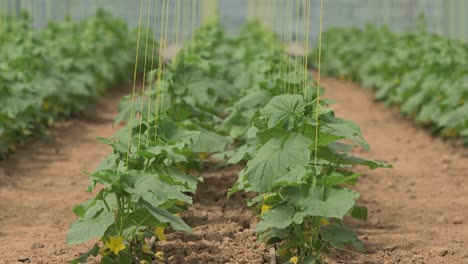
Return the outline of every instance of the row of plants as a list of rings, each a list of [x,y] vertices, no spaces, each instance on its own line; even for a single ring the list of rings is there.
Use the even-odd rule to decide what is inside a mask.
[[[289,58],[284,54],[280,56],[282,48],[274,35],[254,24],[246,27],[239,38],[248,40],[237,49],[244,49],[242,63],[250,74],[251,84],[243,89],[244,96],[233,105],[225,122],[245,125],[240,136],[239,145],[230,155],[229,163],[246,162],[244,169],[239,172],[239,178],[228,195],[240,191],[254,192],[256,196],[247,203],[256,208],[260,221],[255,228],[262,242],[276,245],[281,259],[293,263],[321,263],[323,253],[327,253],[333,248],[342,248],[351,244],[356,250],[362,250],[363,246],[354,232],[344,226],[343,219],[348,216],[363,220],[367,219],[367,209],[356,205],[359,193],[349,188],[356,183],[359,176],[348,169],[355,165],[364,165],[373,169],[390,166],[380,162],[362,159],[349,155],[348,151],[355,146],[365,149],[369,148],[358,126],[350,121],[338,118],[328,107],[328,101],[317,98],[317,92],[319,88],[299,61]]]
[[[20,16],[11,16],[1,19],[5,23],[0,29],[0,158],[5,156],[10,152],[14,151],[15,144],[24,142],[29,137],[44,134],[46,128],[58,119],[72,117],[93,104],[98,97],[112,85],[125,80],[133,68],[136,43],[134,33],[129,30],[125,22],[112,16],[104,11],[98,11],[96,15],[81,21],[73,21],[69,19],[58,22],[51,22],[46,28],[40,29],[33,28],[28,14],[24,13]]]
[[[168,230],[191,232],[190,228],[179,215],[190,206],[198,183],[204,179],[195,176],[207,159],[214,159],[223,164],[243,164],[237,183],[229,190],[228,195],[241,191],[252,192],[257,195],[247,203],[258,213],[259,221],[256,229],[262,241],[278,245],[280,258],[291,263],[319,263],[323,252],[352,245],[359,250],[363,247],[354,232],[344,226],[343,219],[347,216],[365,220],[367,213],[366,208],[355,205],[359,194],[348,187],[356,184],[359,175],[348,170],[354,165],[363,165],[373,168],[390,166],[376,161],[360,159],[347,153],[354,146],[368,148],[359,128],[353,123],[336,117],[326,102],[317,98],[317,87],[305,69],[301,69],[299,62],[285,55],[275,36],[255,23],[247,24],[236,38],[228,38],[219,24],[214,22],[200,28],[189,46],[180,51],[176,59],[161,70],[150,71],[146,90],[123,98],[116,121],[126,122],[128,126],[109,139],[100,139],[114,150],[90,176],[91,184],[89,192],[99,185],[96,196],[73,209],[79,219],[71,225],[67,237],[68,244],[76,244],[99,238],[92,249],[73,262],[82,264],[91,256],[101,256],[101,263],[147,263],[166,258],[153,240],[165,240]]]
[[[462,137],[468,144],[468,44],[459,40],[445,38],[432,33],[425,30],[424,24],[422,20],[415,31],[402,34],[393,33],[386,27],[368,26],[364,29],[352,28],[334,28],[325,33],[323,37],[323,69],[326,73],[344,79],[360,81],[364,87],[375,90],[376,98],[397,107],[403,115],[413,118],[417,124],[431,128],[434,133],[449,138]],[[312,66],[317,58],[318,54],[318,49],[312,52]]]

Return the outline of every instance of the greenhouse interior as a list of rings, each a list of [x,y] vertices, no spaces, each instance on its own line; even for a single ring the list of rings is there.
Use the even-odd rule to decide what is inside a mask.
[[[0,0],[0,239],[0,263],[197,264],[339,264],[390,264],[394,263],[445,264],[468,263],[468,0]]]

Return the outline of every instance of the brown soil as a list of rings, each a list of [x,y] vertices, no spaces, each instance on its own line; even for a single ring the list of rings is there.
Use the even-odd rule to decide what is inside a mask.
[[[95,169],[99,161],[110,152],[110,148],[96,141],[97,136],[110,136],[118,129],[113,127],[113,119],[117,113],[116,107],[119,100],[128,90],[124,91],[116,91],[97,105],[95,109],[89,111],[80,118],[75,120],[58,122],[50,131],[50,136],[43,140],[37,140],[19,148],[7,161],[0,161],[0,263],[67,263],[81,253],[85,252],[89,245],[83,245],[70,247],[65,244],[65,235],[69,225],[75,218],[71,210],[76,205],[91,197],[91,194],[85,192],[88,183],[87,178],[82,172],[86,170],[91,171]]]
[[[365,223],[352,223],[368,249],[365,254],[354,254],[339,252],[337,263],[435,263],[468,263],[468,149],[454,146],[450,143],[431,136],[428,131],[415,126],[412,122],[401,117],[398,112],[390,110],[381,103],[374,101],[372,93],[363,89],[352,83],[330,79],[325,79],[322,84],[327,88],[326,97],[336,100],[334,107],[338,116],[355,121],[362,129],[364,135],[371,147],[371,151],[358,154],[366,157],[380,159],[393,164],[394,169],[380,169],[374,171],[359,169],[364,175],[357,187],[363,193],[360,202],[369,208],[369,221]]]
[[[65,237],[69,224],[76,219],[71,210],[77,204],[93,196],[85,192],[88,183],[87,178],[82,172],[94,170],[102,158],[109,153],[111,149],[96,141],[96,137],[101,136],[107,137],[119,130],[113,126],[113,119],[117,113],[117,105],[121,97],[128,93],[128,89],[116,92],[98,104],[95,110],[84,114],[81,119],[59,122],[50,130],[50,137],[44,140],[38,140],[22,147],[6,161],[0,161],[0,264],[18,263],[66,263],[88,250],[93,243],[70,247],[65,244]],[[265,248],[257,243],[253,230],[255,219],[253,212],[246,206],[247,196],[238,194],[226,200],[226,192],[236,179],[236,174],[239,168],[231,167],[222,171],[208,170],[203,174],[205,182],[200,185],[200,191],[194,199],[195,203],[184,216],[187,223],[193,227],[193,234],[174,233],[168,236],[170,241],[158,244],[158,250],[164,251],[169,263],[263,263],[267,256]]]
[[[256,224],[255,215],[251,209],[246,206],[247,197],[245,193],[233,195],[230,199],[226,198],[227,190],[233,185],[236,180],[239,167],[233,167],[220,171],[214,170],[203,173],[204,183],[199,186],[199,191],[194,200],[194,204],[182,218],[193,228],[193,234],[176,233],[168,236],[168,242],[158,243],[157,248],[165,252],[169,264],[190,263],[213,263],[263,264],[267,259],[267,252],[265,247],[258,243],[253,228]]]
[[[372,151],[360,155],[388,161],[394,165],[394,169],[373,171],[356,169],[364,174],[357,188],[363,193],[360,203],[369,207],[370,220],[366,223],[351,222],[366,245],[367,251],[361,255],[345,251],[337,251],[333,253],[330,263],[468,263],[468,200],[466,193],[468,182],[468,156],[467,149],[453,147],[450,143],[431,137],[428,132],[415,126],[381,104],[373,101],[372,94],[350,83],[327,79],[322,82],[328,88],[326,97],[336,100],[335,108],[339,116],[356,121],[362,127],[364,135],[372,147]],[[75,219],[70,208],[92,195],[84,192],[88,180],[81,172],[85,170],[93,170],[110,149],[96,142],[96,136],[109,136],[117,129],[112,126],[112,119],[116,114],[116,105],[123,92],[117,92],[97,105],[98,112],[85,114],[81,119],[58,123],[51,131],[51,138],[46,141],[37,141],[21,148],[7,161],[0,162],[0,263],[65,263],[86,250],[88,245],[70,247],[65,245],[64,238],[68,225]],[[239,194],[227,201],[225,193],[235,180],[237,168],[232,166],[222,171],[208,170],[203,174],[205,180],[195,198],[195,203],[183,217],[195,229],[193,234],[172,233],[168,236],[169,241],[157,244],[158,250],[164,251],[169,263],[266,263],[268,254],[265,247],[257,244],[253,228],[256,221],[254,215],[245,204],[246,196]]]

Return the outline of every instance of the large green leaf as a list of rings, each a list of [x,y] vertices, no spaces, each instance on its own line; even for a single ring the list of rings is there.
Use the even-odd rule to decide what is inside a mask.
[[[267,212],[263,215],[261,220],[256,226],[255,230],[260,233],[264,232],[271,228],[283,229],[287,227],[292,224],[292,218],[295,211],[294,207],[286,205],[282,205]]]
[[[338,153],[328,147],[323,147],[318,149],[318,157],[323,160],[337,164],[344,165],[361,165],[366,166],[372,169],[381,168],[392,168],[392,165],[377,161],[364,159],[349,155],[345,154]]]
[[[170,200],[179,200],[188,203],[192,202],[191,198],[183,193],[184,192],[189,190],[182,185],[172,185],[162,181],[159,179],[159,175],[157,173],[143,172],[132,171],[131,174],[132,179],[134,182],[134,186],[126,186],[125,191],[131,194],[134,201],[137,202],[141,199],[143,199],[151,204],[152,206],[157,207],[161,205]]]
[[[363,137],[361,130],[354,122],[335,117],[336,116],[328,115],[324,118],[325,124],[319,128],[324,132],[333,135],[338,136],[355,142],[359,144],[363,149],[370,149],[368,144]]]
[[[194,140],[191,146],[192,150],[195,152],[205,152],[210,153],[224,151],[225,147],[232,141],[227,138],[222,136],[214,132],[208,131],[204,131],[199,134],[197,138],[194,138]]]
[[[168,223],[175,230],[180,231],[184,231],[190,233],[192,232],[191,228],[181,219],[178,217],[172,214],[168,211],[167,210],[158,208],[153,206],[149,203],[145,201],[141,201],[144,206],[151,214],[153,216],[159,221],[164,223]]]
[[[359,193],[349,189],[345,188],[336,187],[325,190],[321,187],[316,186],[306,190],[302,190],[298,187],[292,188],[291,187],[285,190],[285,196],[288,201],[298,207],[304,215],[326,217],[342,219],[347,215],[354,206],[356,200],[359,196]]]
[[[280,123],[284,124],[287,129],[291,130],[299,119],[304,115],[305,108],[307,104],[301,95],[286,94],[273,97],[269,102],[260,112],[264,116],[268,119],[268,128],[274,127]]]
[[[86,242],[92,239],[97,238],[102,236],[108,228],[110,226],[114,223],[115,219],[114,214],[110,212],[103,209],[102,211],[95,216],[91,218],[86,218],[80,219],[75,222],[71,225],[66,237],[67,244],[77,244],[81,243]]]
[[[253,191],[260,192],[264,192],[269,190],[278,179],[286,180],[282,178],[284,174],[286,174],[297,167],[306,167],[310,158],[310,152],[309,147],[311,143],[310,139],[296,133],[292,133],[285,138],[276,137],[271,139],[257,151],[255,156],[247,165],[245,175]]]
[[[346,245],[349,244],[353,245],[355,249],[363,252],[364,248],[361,242],[353,231],[346,228],[341,225],[335,224],[331,225],[322,227],[321,231],[322,239],[330,243],[333,247],[338,248],[345,248]]]

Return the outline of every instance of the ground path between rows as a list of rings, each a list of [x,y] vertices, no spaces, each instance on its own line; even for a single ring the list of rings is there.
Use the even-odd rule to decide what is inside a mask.
[[[360,88],[357,84],[325,78],[322,85],[326,87],[326,93],[324,97],[332,99],[336,102],[333,107],[337,115],[343,118],[355,121],[362,129],[364,136],[371,146],[371,151],[357,154],[367,157],[383,160],[393,164],[393,169],[366,170],[357,169],[364,174],[357,187],[363,193],[360,202],[369,208],[369,221],[365,223],[353,223],[367,247],[367,253],[362,255],[340,254],[344,263],[402,263],[449,264],[468,263],[468,149],[454,146],[450,143],[431,136],[428,131],[414,125],[411,121],[401,117],[396,110],[391,110],[382,103],[373,101],[373,93]]]
[[[390,162],[394,165],[394,169],[373,171],[356,169],[364,174],[357,188],[363,193],[360,203],[369,207],[370,218],[368,223],[351,222],[368,249],[364,254],[341,252],[333,253],[333,263],[468,263],[468,157],[466,149],[458,148],[430,136],[428,132],[414,125],[380,103],[373,102],[371,93],[351,83],[326,78],[322,83],[328,89],[325,97],[334,99],[336,103],[333,107],[339,116],[353,120],[359,124],[371,146],[371,151],[357,154]],[[69,247],[64,244],[64,237],[68,226],[75,218],[70,209],[76,204],[91,196],[84,191],[88,183],[86,176],[81,173],[85,170],[92,171],[110,149],[95,141],[96,136],[111,136],[118,128],[113,127],[113,118],[116,114],[116,107],[121,96],[128,93],[128,89],[115,92],[99,103],[94,111],[89,111],[80,119],[60,122],[51,129],[51,139],[44,141],[37,141],[22,147],[7,161],[0,162],[0,263],[66,263],[79,254],[85,251],[88,245]],[[169,234],[169,241],[160,245],[170,263],[263,263],[267,258],[267,249],[257,243],[252,229],[255,224],[254,214],[245,205],[246,196],[239,194],[227,201],[225,194],[235,180],[237,168],[232,167],[220,171],[210,168],[204,174],[205,180],[195,198],[195,203],[183,217],[194,229],[194,234]]]

